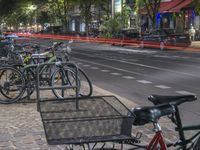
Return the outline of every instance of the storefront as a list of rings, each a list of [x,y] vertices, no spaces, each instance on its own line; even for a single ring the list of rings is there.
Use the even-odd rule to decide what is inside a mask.
[[[167,28],[174,29],[178,32],[182,32],[187,31],[190,27],[192,25],[199,29],[199,21],[200,23],[199,17],[196,16],[194,11],[193,8],[193,0],[173,0],[169,1],[161,2],[159,11],[156,16],[156,28]],[[143,23],[142,26],[145,25],[149,27],[147,28],[151,28],[151,21],[148,21],[151,19],[146,19],[147,16],[148,18],[147,12],[144,7],[140,11],[141,17],[141,23]],[[148,24],[148,25],[145,24],[149,23]]]

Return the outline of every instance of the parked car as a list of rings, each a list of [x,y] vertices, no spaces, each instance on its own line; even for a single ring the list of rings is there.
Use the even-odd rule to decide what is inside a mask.
[[[150,46],[155,45],[155,47],[159,47],[161,50],[165,49],[169,46],[178,46],[187,47],[192,44],[191,43],[189,36],[189,34],[181,33],[175,33],[173,29],[161,29],[157,30],[154,30],[149,33],[148,33],[142,35],[141,40],[140,47],[142,48],[146,46],[146,47]]]

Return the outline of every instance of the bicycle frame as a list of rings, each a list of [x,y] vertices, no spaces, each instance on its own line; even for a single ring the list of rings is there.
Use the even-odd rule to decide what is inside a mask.
[[[180,115],[179,111],[178,106],[175,106],[176,111],[175,114],[175,119],[176,117],[175,121],[177,121],[173,123],[175,123],[177,127],[176,126],[175,130],[178,131],[181,142],[178,143],[179,147],[180,145],[182,149],[185,150],[190,149],[188,148],[187,147],[188,144],[193,142],[194,139],[200,135],[200,131],[196,133],[196,134],[191,137],[187,139],[185,138],[184,131],[200,130],[200,125],[191,125],[183,126]]]
[[[155,123],[154,125],[156,132],[155,136],[153,138],[147,147],[147,150],[156,150],[158,147],[159,145],[160,150],[167,150],[167,147],[164,141],[164,139],[162,135],[162,131],[161,128],[158,123]]]

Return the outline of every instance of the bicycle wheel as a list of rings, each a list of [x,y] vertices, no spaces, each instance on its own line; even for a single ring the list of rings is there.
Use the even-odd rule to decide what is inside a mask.
[[[46,65],[42,67],[39,71],[40,85],[44,86],[51,85],[51,79],[52,75],[54,72],[56,68],[52,66],[51,66]]]
[[[193,149],[194,150],[200,150],[200,135],[195,142]]]
[[[25,78],[26,88],[28,90],[26,90],[21,98],[22,99],[28,98],[29,95],[30,97],[33,93],[35,89],[36,82],[35,79],[36,81],[33,70],[30,68],[29,69],[25,69],[23,72],[23,74]]]
[[[92,84],[90,80],[84,71],[80,68],[78,68],[78,78],[80,82],[79,93],[80,96],[83,97],[88,97],[92,95],[93,89]]]
[[[76,77],[74,71],[69,68],[65,68],[61,67],[63,68],[57,68],[59,69],[55,70],[52,76],[52,80],[51,84],[53,88],[52,91],[56,97],[62,99],[68,97],[72,97],[76,96],[76,88],[71,88],[69,87],[76,86]],[[59,87],[63,87],[61,86],[66,86],[66,88],[58,89]],[[78,81],[78,88],[79,86],[79,79]]]
[[[9,103],[13,103],[20,99],[24,92],[25,82],[24,78],[21,72],[18,70],[12,67],[3,67],[1,68],[0,69],[0,90],[1,94],[5,97],[0,96],[0,103],[9,104]]]

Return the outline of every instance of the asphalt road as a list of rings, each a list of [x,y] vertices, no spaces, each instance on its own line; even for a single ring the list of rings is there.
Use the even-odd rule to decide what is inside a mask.
[[[198,98],[200,94],[200,52],[186,52],[171,50],[161,51],[157,49],[144,49],[105,45],[101,44],[83,43],[75,42],[72,46],[71,60],[76,62],[80,67],[84,69],[90,78],[93,84],[111,92],[115,93],[130,100],[131,100],[140,105],[152,105],[147,99],[148,96],[153,94],[168,95],[174,95],[195,94]],[[199,99],[195,102],[186,103],[181,106],[181,115],[185,123],[200,124],[200,104]],[[37,43],[50,44],[48,40],[43,41],[33,41]]]

